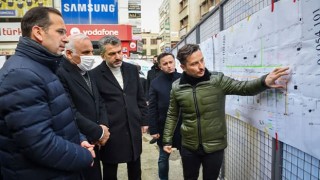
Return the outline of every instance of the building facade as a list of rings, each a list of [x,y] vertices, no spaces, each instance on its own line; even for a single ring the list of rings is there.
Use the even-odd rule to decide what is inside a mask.
[[[141,34],[143,47],[142,56],[142,58],[151,59],[153,58],[153,56],[157,55],[162,52],[161,51],[159,47],[160,40],[159,38],[159,34],[157,33],[146,32],[142,32]]]
[[[160,24],[159,37],[161,41],[160,44],[160,51],[163,52],[167,52],[171,51],[171,48],[175,46],[177,42],[181,41],[180,40],[179,33],[179,26],[177,17],[179,16],[179,12],[177,10],[179,5],[175,2],[177,1],[167,0],[163,0],[163,1],[159,9],[159,18],[160,18],[159,22]]]
[[[197,24],[201,19],[203,17],[210,11],[218,4],[220,3],[220,0],[164,0],[159,10],[160,20],[160,31],[158,36],[162,38],[161,40],[160,47],[161,51],[165,51],[175,46],[177,42],[184,38],[193,27],[197,25]]]
[[[129,57],[133,53],[142,53],[142,46],[140,32],[141,34],[141,0],[97,0],[93,1],[79,0],[49,0],[45,1],[39,0],[33,0],[29,1],[0,1],[0,55],[10,55],[14,54],[17,43],[21,34],[20,23],[21,19],[26,12],[33,7],[42,6],[53,7],[59,10],[62,14],[67,27],[67,35],[78,33],[83,33],[89,36],[93,43],[95,49],[97,49],[97,41],[102,37],[106,35],[114,35],[121,39],[123,47],[123,55]]]

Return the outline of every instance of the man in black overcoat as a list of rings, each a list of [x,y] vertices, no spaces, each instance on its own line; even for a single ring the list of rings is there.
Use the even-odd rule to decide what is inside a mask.
[[[110,180],[117,179],[117,175],[118,163],[127,163],[128,175],[128,180],[136,180],[141,179],[141,165],[140,156],[142,152],[142,132],[146,132],[148,126],[146,121],[147,113],[147,106],[143,89],[139,80],[139,75],[138,70],[135,65],[127,63],[122,61],[122,49],[121,42],[116,36],[104,36],[99,42],[101,56],[104,61],[97,67],[93,71],[100,94],[105,102],[109,121],[109,126],[111,135],[106,145],[101,148],[101,157],[103,164],[103,174],[105,180]]]
[[[65,49],[65,54],[59,69],[58,68],[57,74],[67,93],[72,103],[76,117],[76,121],[81,133],[85,135],[88,140],[91,144],[96,144],[95,151],[96,156],[93,167],[85,169],[83,172],[85,179],[89,180],[93,179],[98,180],[102,179],[99,154],[99,147],[105,145],[109,137],[108,122],[107,115],[103,101],[100,96],[94,80],[92,77],[90,70],[92,69],[94,61],[93,51],[93,47],[89,37],[83,34],[76,34],[68,37],[69,43],[66,44]]]

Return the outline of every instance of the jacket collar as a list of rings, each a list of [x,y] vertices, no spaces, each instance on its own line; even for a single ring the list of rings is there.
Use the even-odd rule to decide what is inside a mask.
[[[64,57],[63,58],[61,64],[62,67],[69,73],[71,78],[75,80],[75,82],[79,84],[79,85],[85,89],[91,94],[91,92],[87,84],[81,74],[80,70],[76,65],[72,64],[69,60]],[[87,71],[86,73],[88,73]],[[90,76],[89,77],[90,79]]]
[[[28,37],[20,37],[19,42],[16,49],[16,54],[19,55],[23,55],[28,57],[32,60],[42,64],[46,66],[52,70],[54,72],[55,72],[59,65],[62,57],[62,55],[60,55],[54,54],[48,51],[45,47]]]
[[[162,71],[160,72],[159,76],[163,76],[164,77],[168,80],[172,81],[172,82],[179,78],[180,77],[180,73],[176,72],[178,71],[176,69],[175,72],[168,74],[167,74]]]
[[[61,61],[61,66],[63,67],[70,72],[76,72],[80,74],[79,68],[71,63],[67,58],[63,57]]]
[[[152,69],[157,70],[155,71],[160,71],[160,69],[158,65],[154,64],[151,68]]]
[[[206,69],[205,68],[205,73],[202,77],[198,78],[197,78],[190,76],[184,72],[182,74],[179,85],[185,84],[189,84],[193,86],[194,86],[201,82],[210,80],[211,73]]]
[[[107,66],[105,61],[101,61],[103,62],[99,65],[99,67],[104,77],[117,87],[121,89],[122,89],[116,79],[111,71],[108,66]],[[123,85],[123,89],[124,91],[127,86],[128,82],[128,72],[130,71],[129,68],[130,64],[125,62],[122,62],[122,63],[121,67],[120,67],[123,79],[124,87]]]

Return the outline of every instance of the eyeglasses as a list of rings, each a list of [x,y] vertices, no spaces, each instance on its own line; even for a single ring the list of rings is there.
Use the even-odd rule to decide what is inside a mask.
[[[63,36],[67,34],[67,30],[63,28],[59,28],[59,29],[54,30],[61,35]],[[46,28],[39,26],[37,27],[39,27],[45,31],[44,29],[48,29],[47,30],[51,28],[49,27],[50,28]]]

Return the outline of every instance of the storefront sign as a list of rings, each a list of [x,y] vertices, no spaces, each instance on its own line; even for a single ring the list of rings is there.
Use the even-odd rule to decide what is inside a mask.
[[[128,7],[128,11],[141,11],[141,5],[135,4],[133,4],[129,2]]]
[[[64,20],[66,24],[118,24],[118,0],[88,0],[90,1],[84,0],[62,0],[61,3],[61,10]]]
[[[0,17],[12,18],[23,17],[24,14],[30,9],[34,7],[42,6],[49,7],[53,7],[53,5],[52,0],[22,0],[24,1],[18,0],[15,1],[11,0],[1,0],[0,3]]]
[[[124,40],[132,40],[132,27],[129,25],[89,25],[91,24],[83,25],[77,24],[74,24],[70,25],[66,25],[67,29],[68,35],[73,34],[81,33],[85,34],[90,37],[91,40],[94,41],[100,40],[103,37],[107,35],[112,35],[116,36],[123,41]]]
[[[129,13],[129,17],[130,19],[141,18],[141,13]]]
[[[0,42],[9,41],[18,41],[20,36],[22,35],[20,24],[22,23],[17,23],[13,22],[11,23],[0,23]]]

